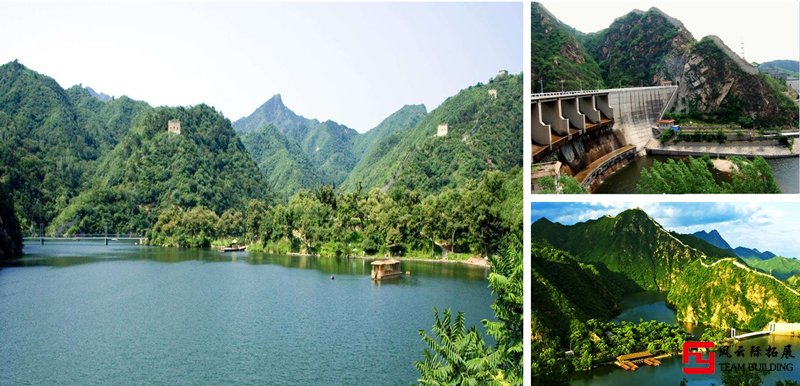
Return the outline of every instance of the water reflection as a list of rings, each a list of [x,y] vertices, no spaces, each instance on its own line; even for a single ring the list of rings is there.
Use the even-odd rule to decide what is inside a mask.
[[[764,336],[741,341],[738,345],[743,345],[747,353],[745,357],[735,357],[733,348],[731,350],[732,358],[717,356],[716,372],[711,375],[689,375],[682,373],[683,365],[679,356],[662,359],[662,365],[658,367],[643,366],[634,372],[625,371],[615,366],[603,366],[590,371],[573,373],[570,380],[571,386],[602,386],[635,385],[674,386],[679,384],[683,378],[687,379],[689,385],[702,385],[721,384],[722,371],[718,365],[726,363],[740,363],[791,364],[793,371],[774,371],[761,377],[764,385],[773,385],[780,380],[800,380],[800,354],[800,337],[778,336]],[[676,313],[666,304],[664,295],[656,292],[643,292],[626,296],[620,303],[624,311],[613,320],[636,322],[654,320],[677,324]],[[749,357],[750,346],[760,346],[762,353],[768,346],[779,347],[779,354],[785,345],[791,345],[795,358],[767,358],[763,355],[758,357]],[[697,336],[701,336],[705,327],[701,325],[693,325],[680,323],[683,328]]]
[[[6,267],[47,266],[52,267],[67,267],[81,264],[125,260],[146,260],[163,263],[179,263],[189,261],[197,261],[213,263],[243,263],[255,265],[276,265],[289,268],[302,269],[313,269],[336,277],[359,276],[370,276],[372,259],[322,258],[310,256],[292,255],[276,255],[261,253],[237,252],[222,252],[205,249],[187,249],[140,246],[127,243],[112,243],[106,246],[99,242],[47,242],[43,245],[32,243],[26,244],[23,257],[16,260],[0,263]],[[391,282],[413,284],[416,277],[433,277],[456,278],[464,280],[486,280],[489,269],[456,263],[403,260],[400,269],[411,274]]]

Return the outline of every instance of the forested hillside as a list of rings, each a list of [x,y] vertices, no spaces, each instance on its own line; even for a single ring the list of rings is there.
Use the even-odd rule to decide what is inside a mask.
[[[722,328],[735,327],[741,329],[754,331],[761,330],[771,321],[800,321],[800,296],[778,280],[765,274],[758,274],[747,268],[744,264],[733,259],[727,259],[711,265],[697,261],[687,266],[684,271],[677,279],[668,293],[668,300],[677,310],[678,319],[690,323],[702,323]]]
[[[79,195],[58,217],[49,230],[56,233],[102,233],[106,227],[118,232],[144,233],[151,228],[162,211],[172,206],[184,208],[202,207],[221,213],[230,208],[244,208],[250,199],[267,199],[269,194],[262,176],[232,128],[230,122],[211,107],[200,105],[189,108],[158,108],[146,114],[137,126],[132,129],[113,150],[102,159],[92,180],[91,187]],[[181,122],[181,134],[167,132],[167,122],[174,119]]]
[[[425,193],[437,192],[450,187],[456,187],[478,177],[484,170],[496,170],[507,171],[522,166],[521,150],[522,146],[522,75],[499,75],[487,83],[469,87],[444,101],[438,108],[432,111],[412,129],[395,133],[379,142],[367,153],[342,184],[341,190],[349,191],[361,186],[365,188],[377,187],[386,189],[397,186]],[[444,124],[448,125],[447,136],[437,136],[437,127]],[[496,99],[489,94],[489,90],[497,90]]]
[[[539,3],[533,2],[531,10],[532,36],[531,41],[531,86],[534,92],[546,92],[564,89],[570,90],[581,89],[600,89],[605,88],[606,84],[596,61],[586,50],[584,46],[577,37],[580,33],[557,19],[543,6]]]
[[[129,127],[148,107],[145,103],[124,98],[103,102],[91,96],[87,91],[77,86],[65,91],[54,79],[37,73],[15,61],[0,66],[0,163],[0,176],[7,179],[7,187],[13,197],[17,215],[23,229],[29,232],[38,232],[40,225],[47,225],[79,193],[85,189],[96,167],[96,160],[111,149]]]
[[[405,106],[388,117],[377,126],[363,134],[330,120],[322,122],[315,119],[308,119],[296,114],[284,105],[280,95],[275,95],[250,115],[235,122],[234,126],[243,137],[243,142],[271,185],[279,187],[276,192],[283,197],[288,197],[297,192],[299,188],[314,188],[324,185],[336,186],[343,182],[367,151],[371,150],[377,142],[394,133],[414,127],[425,114],[425,107],[421,105],[411,105]],[[272,173],[276,171],[280,171],[276,176]],[[300,167],[289,172],[294,167]]]
[[[770,320],[800,321],[800,298],[786,284],[771,276],[767,269],[783,273],[783,279],[795,274],[795,261],[764,261],[754,258],[762,272],[753,269],[737,258],[730,256],[730,251],[718,248],[692,235],[683,235],[667,231],[640,209],[629,209],[614,217],[607,216],[567,226],[552,222],[544,218],[537,220],[531,228],[533,242],[544,242],[571,253],[581,264],[590,264],[617,274],[604,273],[600,275],[605,284],[616,283],[623,277],[636,283],[639,290],[657,290],[668,294],[668,301],[677,311],[678,319],[692,323],[701,323],[723,328],[732,326],[740,328],[760,329]]]
[[[311,189],[320,185],[322,180],[318,170],[297,143],[288,138],[272,124],[266,124],[255,130],[242,134],[242,142],[262,173],[269,188],[277,195],[281,197],[289,197],[302,189]]]
[[[746,128],[762,128],[778,126],[797,127],[798,109],[785,92],[786,86],[765,74],[759,74],[758,69],[738,56],[715,35],[696,40],[680,21],[653,7],[646,11],[634,10],[618,18],[607,28],[597,32],[585,34],[565,25],[538,3],[532,3],[532,91],[538,92],[540,88],[545,92],[567,90],[590,89],[598,87],[622,88],[626,87],[659,86],[663,80],[679,86],[672,113],[678,117],[709,122],[738,124]]]
[[[200,247],[228,240],[247,240],[255,250],[308,253],[331,256],[359,253],[466,258],[473,254],[490,256],[509,233],[521,238],[522,210],[522,142],[521,75],[501,75],[487,83],[469,87],[447,100],[429,116],[422,105],[406,105],[364,135],[332,121],[319,122],[296,115],[276,95],[250,116],[237,122],[242,141],[230,122],[210,106],[154,108],[126,97],[113,98],[78,85],[65,91],[53,80],[14,62],[0,67],[0,133],[3,137],[0,176],[5,183],[4,216],[15,211],[26,233],[38,233],[40,223],[49,234],[132,233],[146,236],[153,245]],[[13,217],[3,218],[4,238],[16,239]],[[446,136],[436,137],[436,127],[444,122],[450,126]],[[167,130],[174,120],[176,131]],[[337,190],[337,182],[349,181]]]
[[[640,209],[625,210],[614,218],[608,216],[568,226],[553,223],[544,218],[537,220],[532,226],[532,240],[541,240],[549,243],[557,248],[568,251],[583,262],[603,264],[611,271],[621,273],[635,282],[644,290],[668,290],[672,282],[687,264],[704,256],[702,252],[687,245],[673,236]]]

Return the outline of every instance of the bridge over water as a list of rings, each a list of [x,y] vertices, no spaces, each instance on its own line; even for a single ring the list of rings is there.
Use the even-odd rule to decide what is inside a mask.
[[[800,336],[800,323],[781,323],[773,322],[768,324],[765,330],[746,333],[736,335],[736,328],[731,328],[730,338],[736,340],[741,340],[758,336],[773,335],[777,335]]]
[[[88,241],[99,241],[104,242],[106,246],[111,242],[132,242],[143,243],[146,238],[145,236],[136,234],[75,234],[77,235],[63,236],[35,236],[25,237],[24,241],[40,242],[42,245],[46,242],[65,242]]]

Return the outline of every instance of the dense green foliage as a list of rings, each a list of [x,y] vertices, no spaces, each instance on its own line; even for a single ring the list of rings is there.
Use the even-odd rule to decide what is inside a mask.
[[[238,133],[244,134],[258,130],[267,125],[272,125],[292,143],[300,147],[307,158],[312,164],[319,179],[314,186],[325,184],[334,185],[341,183],[359,159],[352,152],[354,138],[359,134],[352,129],[329,120],[322,122],[315,119],[308,119],[297,115],[285,106],[280,95],[275,95],[256,110],[249,116],[238,120],[233,124]],[[292,164],[292,159],[300,155],[294,154],[292,158],[281,160]],[[254,157],[257,163],[263,164],[261,159]],[[287,151],[296,151],[293,145]],[[248,148],[253,149],[256,144],[250,144]],[[284,168],[283,164],[275,168]],[[301,178],[311,178],[311,176],[305,176]]]
[[[19,224],[15,214],[13,200],[12,196],[6,188],[3,176],[0,174],[0,260],[16,257],[22,253],[23,240]]]
[[[800,260],[793,258],[788,258],[780,256],[776,256],[765,260],[755,257],[742,258],[749,266],[767,273],[781,280],[785,280],[792,276],[800,274]]]
[[[419,122],[427,115],[427,108],[423,105],[406,105],[385,119],[375,127],[362,134],[360,134],[354,139],[352,153],[360,160],[379,142],[393,134],[416,127]]]
[[[414,127],[427,113],[423,105],[407,105],[388,117],[377,126],[363,134],[357,134],[342,126],[340,131],[336,124],[330,121],[321,123],[297,116],[281,103],[280,96],[275,96],[250,116],[242,119],[236,123],[241,130],[243,143],[265,177],[269,186],[279,196],[287,198],[303,189],[313,189],[326,184],[338,185],[367,151],[371,151],[376,143],[391,135]],[[331,143],[338,149],[335,154],[328,154],[324,149],[319,147],[323,141],[327,147]],[[255,127],[256,121],[260,126]]]
[[[690,157],[684,161],[677,161],[669,159],[665,162],[654,161],[651,167],[642,171],[640,179],[637,185],[637,193],[649,194],[726,193],[781,193],[770,167],[762,157],[758,156],[749,161],[736,156],[730,159],[738,169],[731,172],[731,182],[717,181],[710,170],[714,167],[707,155],[701,158]]]
[[[536,311],[532,316],[535,335],[542,339],[554,339],[567,336],[569,329],[569,321],[574,320],[585,321],[592,318],[609,319],[621,311],[618,302],[625,292],[638,292],[638,286],[618,274],[611,273],[601,264],[589,264],[581,263],[567,252],[553,248],[545,243],[536,242],[532,248],[531,258],[532,298],[536,299],[534,307]],[[566,340],[559,343],[566,344]]]
[[[426,193],[438,192],[448,188],[462,186],[468,181],[479,177],[484,170],[508,171],[515,167],[522,167],[522,75],[506,75],[493,78],[488,84],[468,87],[446,100],[411,129],[395,133],[377,143],[356,166],[339,188],[343,191],[352,191],[360,189],[399,187]],[[441,137],[436,136],[438,124],[448,124],[448,135]],[[497,90],[497,99],[492,98],[487,92],[492,89]]]
[[[549,177],[542,177],[534,181],[535,193],[540,194],[552,194],[556,193],[561,194],[587,194],[588,190],[581,185],[574,177],[562,174],[558,176],[557,185],[553,178]]]
[[[531,40],[531,86],[534,93],[566,90],[595,89],[605,88],[605,82],[601,75],[600,68],[592,56],[588,54],[581,43],[575,37],[576,31],[562,23],[554,17],[539,3],[533,2],[531,10],[532,35]]]
[[[15,61],[0,66],[0,175],[7,179],[8,189],[12,193],[21,226],[26,232],[38,232],[39,224],[47,224],[84,186],[85,177],[93,170],[95,160],[100,156],[104,138],[95,137],[99,132],[93,132],[81,125],[82,117],[91,113],[79,109],[64,90],[51,78],[38,74]]]
[[[658,79],[670,79],[666,69],[667,58],[673,49],[673,40],[682,38],[679,34],[679,29],[674,25],[657,9],[652,8],[646,12],[631,12],[626,15],[615,20],[609,28],[596,33],[586,35],[584,41],[587,48],[598,62],[602,72],[603,78],[610,87],[652,86],[657,84]]]
[[[495,314],[495,321],[483,320],[487,334],[497,342],[494,348],[489,348],[474,327],[467,329],[464,322],[464,315],[460,312],[451,324],[451,310],[444,310],[444,317],[440,319],[438,311],[434,309],[435,323],[432,329],[436,336],[431,336],[424,330],[418,331],[429,348],[424,350],[422,361],[418,361],[414,364],[420,373],[419,385],[476,385],[481,384],[504,385],[522,385],[523,360],[522,356],[523,286],[522,242],[515,235],[507,238],[504,253],[492,256],[492,262],[488,285],[497,296],[492,308]]]
[[[496,251],[500,241],[507,234],[521,235],[522,213],[521,169],[515,169],[512,173],[486,172],[477,180],[470,181],[461,187],[447,189],[437,194],[425,196],[417,191],[395,188],[385,193],[379,190],[347,192],[337,194],[328,186],[298,193],[286,203],[277,204],[267,209],[258,226],[257,236],[263,250],[277,252],[301,252],[327,256],[362,255],[441,256],[443,251],[480,254],[488,257]]]
[[[614,323],[598,321],[610,319],[620,311],[618,301],[625,294],[639,288],[621,275],[610,272],[601,264],[583,264],[568,253],[537,242],[533,247],[531,257],[532,330],[531,343],[533,385],[558,385],[567,383],[567,372],[571,370],[587,370],[594,364],[605,362],[618,355],[645,349],[672,352],[680,347],[684,334],[680,327],[654,322],[630,323]],[[569,358],[563,353],[571,350],[575,354]]]
[[[756,273],[734,259],[722,260],[710,267],[703,265],[700,260],[686,266],[682,274],[677,277],[667,295],[668,301],[676,308],[678,319],[691,323],[701,323],[722,328],[735,327],[741,329],[753,331],[761,330],[772,320],[800,321],[800,297],[794,293],[783,283],[767,275]],[[738,291],[734,288],[746,288],[748,291]],[[705,304],[714,306],[701,307]]]
[[[789,287],[793,288],[798,291],[800,291],[800,274],[796,274],[786,279],[786,283]]]
[[[555,247],[569,252],[581,262],[605,266],[608,270],[623,274],[644,290],[666,290],[670,287],[672,278],[680,272],[684,266],[704,256],[704,254],[678,240],[640,209],[631,209],[623,212],[615,217],[605,216],[601,218],[567,226],[551,222],[544,218],[537,220],[532,226],[531,237],[533,242],[544,241]]]
[[[297,143],[284,136],[273,124],[265,124],[258,129],[242,134],[242,141],[244,145],[264,176],[268,186],[277,196],[288,197],[302,189],[311,189],[321,184],[322,179],[314,165]]]
[[[613,361],[615,357],[629,353],[647,350],[654,354],[661,353],[675,353],[682,349],[686,333],[680,326],[654,321],[642,321],[638,323],[633,323],[625,321],[618,323],[590,320],[585,323],[573,323],[570,332],[570,347],[576,354],[571,361],[574,368],[580,370],[589,370],[593,364]]]
[[[230,208],[242,209],[251,198],[268,199],[261,174],[230,126],[230,122],[209,106],[200,105],[189,108],[158,108],[146,114],[135,127],[131,129],[115,148],[102,159],[90,188],[81,193],[57,218],[49,229],[56,234],[89,233],[102,233],[106,227],[114,232],[129,233],[145,233],[155,224],[162,211],[174,206],[187,209],[204,207],[220,214]],[[171,119],[179,119],[181,123],[181,135],[167,132],[167,121]]]

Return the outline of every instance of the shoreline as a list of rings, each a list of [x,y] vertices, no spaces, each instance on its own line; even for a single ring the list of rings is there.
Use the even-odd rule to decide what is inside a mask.
[[[426,258],[406,257],[391,256],[391,257],[372,255],[365,255],[361,256],[343,257],[346,259],[377,260],[389,258],[401,261],[411,261],[435,263],[456,264],[460,263],[465,265],[479,267],[490,268],[490,264],[487,259],[480,257],[471,257],[465,260],[447,260]],[[306,254],[294,252],[284,254],[291,256],[311,257],[324,258],[318,255],[312,254]],[[269,254],[271,253],[258,251],[254,253],[262,253]]]

